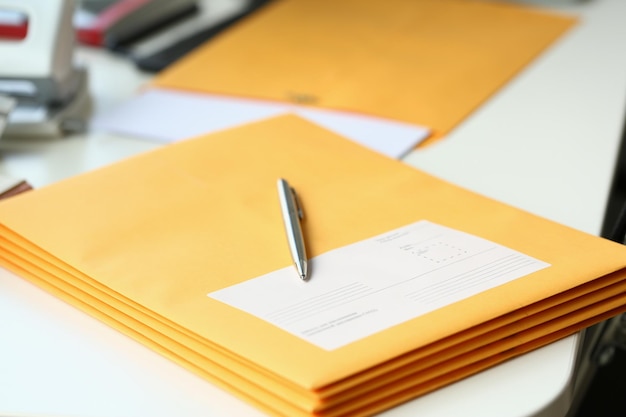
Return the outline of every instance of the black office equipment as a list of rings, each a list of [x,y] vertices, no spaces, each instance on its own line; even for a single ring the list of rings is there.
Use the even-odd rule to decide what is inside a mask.
[[[566,417],[598,417],[626,416],[626,383],[623,378],[626,373],[626,314],[622,314],[585,330],[579,355],[572,407]],[[603,237],[621,243],[626,243],[626,123],[622,129],[621,143],[615,163],[614,173],[606,207],[601,233]]]
[[[214,24],[195,32],[181,40],[174,40],[174,42],[157,51],[146,54],[135,54],[131,57],[135,62],[138,68],[150,72],[159,72],[194,49],[222,32],[246,17],[263,6],[271,0],[252,0],[248,5],[234,15]]]

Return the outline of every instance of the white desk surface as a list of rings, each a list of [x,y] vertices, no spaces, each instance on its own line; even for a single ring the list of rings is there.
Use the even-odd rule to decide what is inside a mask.
[[[626,0],[592,0],[580,3],[552,0],[553,9],[581,16],[580,23],[443,140],[407,155],[405,162],[450,181],[553,220],[593,234],[600,230],[622,128],[626,97]],[[0,416],[142,417],[147,416],[261,416],[259,412],[122,335],[6,271],[0,269]],[[569,407],[574,363],[579,337],[574,335],[383,413],[390,417],[410,416],[439,417],[447,416],[486,417],[563,416]],[[0,173],[26,178],[38,187],[159,146],[154,143],[97,132],[54,140],[0,140]],[[89,69],[96,112],[105,112],[132,95],[149,77],[121,58],[97,50],[81,49],[78,55]]]

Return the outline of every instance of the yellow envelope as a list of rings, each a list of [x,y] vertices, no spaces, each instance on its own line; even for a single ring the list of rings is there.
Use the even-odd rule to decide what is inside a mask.
[[[249,97],[357,112],[422,125],[433,129],[435,138],[444,135],[457,125],[574,24],[575,19],[505,2],[463,0],[276,0],[233,28],[202,46],[157,76],[154,85],[167,88]]]
[[[272,415],[323,416],[369,415],[557,339],[626,309],[626,246],[579,232],[467,191],[364,148],[295,116],[285,116],[179,143],[0,202],[0,261],[3,265]],[[258,318],[210,298],[205,294],[290,265],[275,185],[277,177],[287,177],[301,193],[308,215],[305,229],[310,257],[424,219],[476,235],[552,264],[545,269],[377,333],[332,351],[323,350]]]

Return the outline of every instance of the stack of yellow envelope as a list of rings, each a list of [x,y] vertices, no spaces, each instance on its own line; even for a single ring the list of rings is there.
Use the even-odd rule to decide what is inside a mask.
[[[445,135],[575,24],[574,18],[505,2],[473,0],[327,0],[275,0],[233,28],[202,46],[158,75],[153,85],[163,88],[246,97],[350,111],[412,123],[431,128],[437,138]]]
[[[565,336],[626,309],[626,247],[549,221],[458,187],[366,149],[295,116],[282,116],[172,145],[0,202],[0,264],[273,416],[368,416]],[[260,276],[287,268],[303,293],[333,276],[313,267],[310,282],[301,282],[293,269],[285,239],[275,183],[282,176],[296,186],[306,211],[305,233],[312,263],[347,246],[416,222],[427,221],[506,247],[546,264],[539,270],[328,350],[260,318],[207,295],[238,284],[254,282]],[[396,266],[383,259],[375,275],[384,281]]]

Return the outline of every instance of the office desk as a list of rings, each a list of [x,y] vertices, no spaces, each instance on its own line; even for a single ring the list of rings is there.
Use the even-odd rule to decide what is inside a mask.
[[[576,5],[553,1],[556,8],[582,16],[580,24],[551,48],[443,140],[411,153],[404,159],[408,163],[473,190],[584,231],[599,234],[625,112],[626,86],[626,24],[626,3],[622,0],[594,0]],[[0,415],[108,417],[127,416],[260,416],[259,412],[104,325],[7,272],[0,269]],[[580,336],[574,335],[383,413],[389,417],[412,416],[440,417],[447,416],[485,417],[564,416],[570,403],[575,359]],[[52,140],[0,141],[0,172],[25,178],[38,187],[158,146],[154,143],[92,131],[86,135]],[[78,56],[89,68],[96,112],[105,112],[131,95],[150,77],[135,71],[127,61],[100,51],[81,49]]]

